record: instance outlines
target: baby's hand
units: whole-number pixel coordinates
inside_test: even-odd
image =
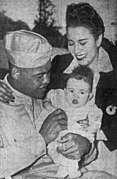
[[[77,121],[77,123],[79,123],[81,127],[85,129],[89,127],[89,121],[87,119],[81,120]]]
[[[52,105],[51,100],[50,102],[48,98],[48,102],[47,99],[46,99],[44,100],[43,101],[43,107],[48,111],[52,113],[53,112],[57,109],[56,107]]]

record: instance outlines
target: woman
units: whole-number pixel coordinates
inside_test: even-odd
[[[68,43],[68,47],[70,54],[55,57],[52,62],[51,76],[50,85],[48,86],[48,90],[52,88],[56,89],[57,88],[65,88],[65,81],[68,73],[70,73],[74,67],[81,65],[85,65],[90,67],[94,73],[93,89],[95,96],[95,101],[98,106],[103,110],[103,120],[102,129],[104,133],[107,138],[107,142],[101,142],[98,144],[99,150],[99,155],[100,159],[94,168],[100,170],[104,170],[117,175],[117,171],[116,166],[117,161],[115,157],[116,153],[117,145],[117,114],[116,109],[114,114],[110,115],[112,109],[106,106],[113,105],[117,106],[117,86],[116,69],[114,69],[117,65],[115,58],[110,58],[106,51],[101,47],[102,41],[104,34],[105,29],[104,26],[103,21],[97,13],[92,6],[87,3],[79,3],[77,4],[72,4],[67,7],[66,18],[66,28]],[[93,162],[94,166],[96,164]],[[113,57],[112,55],[109,56]]]
[[[57,88],[64,88],[66,78],[68,73],[70,73],[75,66],[82,65],[86,65],[90,67],[94,71],[94,75],[93,90],[95,95],[94,100],[96,100],[96,104],[102,109],[104,114],[103,118],[103,122],[102,129],[107,138],[105,145],[102,141],[99,145],[100,158],[103,160],[105,159],[105,153],[109,160],[113,157],[111,156],[115,156],[115,149],[117,149],[117,134],[116,130],[117,120],[115,120],[117,116],[117,112],[112,116],[112,121],[106,110],[107,106],[111,104],[112,106],[112,102],[111,94],[114,100],[117,93],[116,90],[116,75],[114,75],[115,71],[114,72],[113,68],[116,62],[111,58],[111,62],[108,55],[105,50],[101,47],[102,39],[104,35],[105,28],[103,22],[101,18],[97,13],[92,6],[87,3],[79,3],[77,4],[72,4],[67,7],[66,18],[66,27],[68,43],[68,47],[70,54],[65,55],[57,56],[53,59],[50,80],[50,85],[48,86],[48,90],[52,88],[56,89]],[[111,165],[111,161],[106,167],[105,162],[102,167],[102,164],[99,159],[99,161],[97,165],[93,161],[94,166],[88,165],[92,167],[91,169],[102,170],[107,171],[110,173],[115,174],[116,169]],[[2,94],[6,93],[3,84],[1,84],[1,89],[3,92]],[[117,104],[117,98],[114,102]],[[98,165],[100,168],[94,168]],[[114,150],[114,153],[109,151]],[[5,100],[2,98],[1,96],[1,100]],[[116,162],[114,160],[114,165]],[[104,152],[101,151],[104,150]],[[106,162],[107,165],[107,159]]]

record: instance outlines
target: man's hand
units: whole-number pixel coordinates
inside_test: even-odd
[[[0,101],[4,103],[9,103],[10,101],[14,102],[14,97],[12,93],[12,91],[5,83],[0,80]]]
[[[57,141],[61,144],[59,148],[58,146],[58,149],[57,149],[59,153],[60,153],[66,157],[70,159],[77,159],[77,160],[84,156],[84,155],[88,154],[89,151],[91,147],[91,145],[88,139],[78,134],[69,133],[65,135],[66,136],[61,137],[61,140]]]
[[[67,129],[67,117],[64,111],[60,109],[58,109],[56,110],[47,117],[43,123],[39,132],[40,132],[40,133],[43,137],[45,141],[46,145],[47,145],[58,137],[60,131]]]

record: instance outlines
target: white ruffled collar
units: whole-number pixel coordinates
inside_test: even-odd
[[[93,71],[98,72],[108,72],[113,70],[113,69],[108,53],[101,47],[100,46],[99,53],[99,57],[97,62],[90,63],[92,64],[89,66],[92,70],[93,68]],[[69,68],[65,69],[64,73],[71,73],[74,67],[78,66],[79,64],[78,65],[78,60],[74,58],[71,63],[68,67]],[[98,69],[97,67],[98,65]]]

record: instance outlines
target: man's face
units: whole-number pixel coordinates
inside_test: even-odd
[[[88,28],[81,26],[77,26],[79,27],[68,27],[67,34],[68,44],[68,48],[71,53],[78,61],[79,65],[90,65],[96,58],[97,60],[98,54],[98,48],[100,45],[100,37],[97,41],[95,38],[91,33],[91,32]]]
[[[19,91],[26,95],[37,99],[41,99],[43,96],[50,79],[50,73],[51,63],[50,61],[48,62],[44,65],[40,67],[28,69],[23,70],[25,69],[23,69],[21,70],[18,78],[18,82],[20,85],[20,89]]]
[[[74,78],[70,78],[67,82],[66,91],[65,89],[66,94],[66,98],[68,102],[71,106],[76,108],[79,107],[80,107],[86,104],[89,98],[90,94],[90,87],[88,83],[87,83],[83,80],[77,80]]]

